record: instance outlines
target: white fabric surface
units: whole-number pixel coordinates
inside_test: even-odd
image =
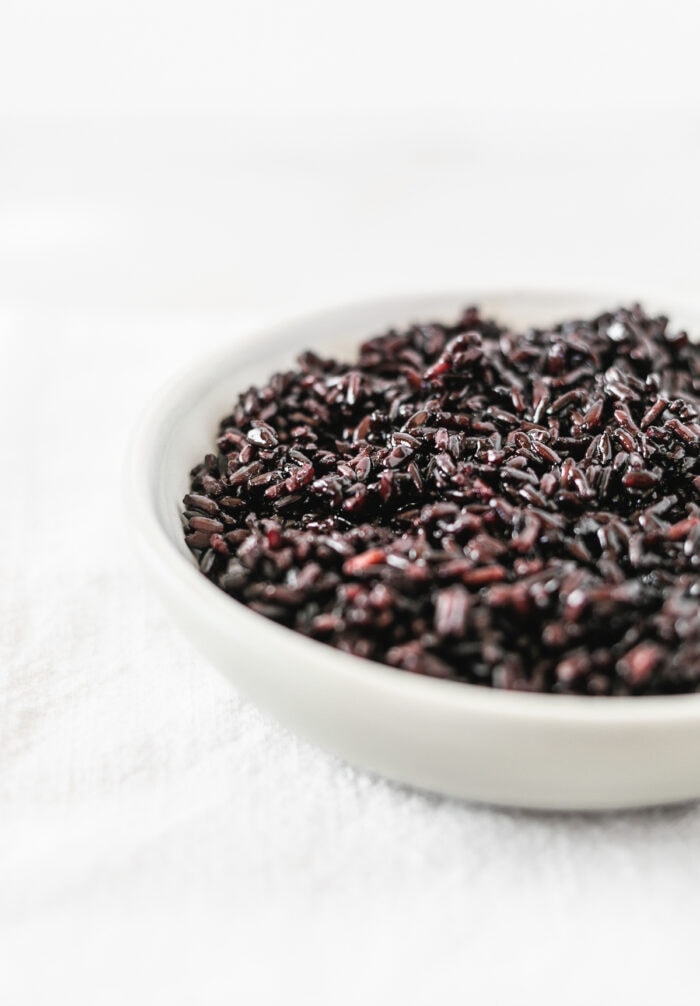
[[[363,175],[373,140],[356,153],[354,184],[340,154],[315,173],[287,168],[282,232],[288,256],[278,262],[271,232],[271,272],[252,212],[233,239],[236,212],[223,197],[228,161],[202,197],[208,212],[221,196],[225,229],[183,213],[178,247],[172,217],[176,191],[192,194],[197,165],[162,190],[91,161],[90,210],[76,206],[82,156],[73,156],[52,190],[26,185],[26,168],[45,141],[29,126],[20,136],[18,160],[0,167],[0,220],[15,227],[0,233],[1,299],[0,450],[3,475],[0,598],[0,1001],[15,1006],[122,1004],[440,1003],[502,1004],[695,1003],[700,892],[700,810],[696,807],[591,817],[506,812],[418,794],[355,771],[294,737],[240,697],[184,642],[145,586],[126,546],[120,507],[120,467],[126,436],[155,387],[188,360],[273,314],[353,293],[414,283],[428,257],[407,246],[409,191],[432,202],[435,215],[427,286],[443,271],[453,285],[470,214],[480,226],[482,255],[464,252],[479,282],[499,283],[499,237],[485,227],[487,213],[469,186],[497,188],[488,161],[451,149],[445,171],[422,164],[391,193],[389,164]],[[594,228],[585,219],[603,189],[570,214],[585,235],[564,267],[560,249],[541,244],[519,274],[513,249],[504,251],[510,276],[564,279],[578,265],[591,282],[610,276],[611,249],[595,258]],[[294,260],[289,229],[317,192],[329,207],[342,189],[348,240],[331,246],[307,233]],[[651,263],[640,226],[625,242],[624,282],[656,272],[688,290],[698,262],[678,254],[679,277],[662,249]],[[697,141],[669,197],[687,209],[675,230],[667,220],[667,245],[697,250]],[[554,236],[561,205],[544,199],[553,177],[538,178],[541,164],[515,186],[541,204],[543,232]],[[254,205],[263,206],[272,176],[244,173]],[[514,232],[532,223],[534,210],[510,193]],[[662,193],[655,193],[646,209],[662,221]],[[91,135],[70,143],[95,158]],[[636,210],[618,205],[618,220],[632,223]]]

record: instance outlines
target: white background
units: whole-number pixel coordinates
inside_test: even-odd
[[[5,0],[0,9],[0,448],[5,473],[0,560],[0,997],[7,1003],[366,1003],[507,1002],[696,1003],[696,937],[700,913],[700,815],[697,808],[587,818],[498,812],[414,794],[353,771],[291,737],[232,692],[180,639],[142,583],[126,550],[118,503],[120,462],[127,434],[155,387],[199,352],[241,336],[268,319],[356,297],[414,289],[573,286],[697,303],[700,257],[700,82],[696,4],[679,2],[354,2],[37,2]]]

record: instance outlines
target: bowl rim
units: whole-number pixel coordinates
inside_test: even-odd
[[[554,296],[558,299],[633,302],[635,297],[621,298],[619,294],[581,290],[505,289],[496,288],[477,291],[432,291],[362,299],[293,316],[286,320],[251,328],[232,346],[205,354],[174,374],[158,389],[142,412],[129,437],[123,462],[122,505],[127,533],[133,550],[153,578],[186,598],[197,619],[221,631],[222,624],[229,624],[231,636],[238,634],[241,625],[256,634],[267,633],[281,645],[294,649],[298,656],[325,654],[328,674],[341,675],[363,689],[375,689],[452,716],[475,713],[509,719],[576,725],[590,730],[631,728],[640,724],[700,724],[700,692],[650,696],[585,696],[515,691],[420,675],[341,651],[264,617],[230,596],[208,580],[176,546],[158,516],[156,498],[162,474],[162,459],[172,420],[205,394],[213,376],[231,371],[253,347],[258,357],[268,348],[279,351],[290,331],[302,324],[333,324],[354,311],[375,309],[397,310],[397,323],[411,311],[430,310],[429,303],[474,302],[495,299],[506,301],[524,297],[535,300]]]

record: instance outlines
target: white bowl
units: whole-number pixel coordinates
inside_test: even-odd
[[[363,338],[412,321],[454,317],[462,306],[478,302],[486,313],[517,324],[547,323],[579,312],[583,315],[624,301],[619,299],[559,294],[501,294],[468,294],[399,298],[352,305],[275,327],[215,358],[195,363],[185,376],[173,382],[157,395],[134,435],[127,460],[125,490],[128,526],[146,573],[178,624],[207,657],[255,702],[302,735],[352,763],[397,781],[445,794],[501,804],[554,809],[598,809],[678,802],[700,797],[700,695],[623,698],[597,698],[515,693],[423,677],[347,655],[271,622],[227,596],[198,571],[185,546],[178,513],[191,468],[212,446],[219,419],[228,412],[237,393],[290,363],[298,351],[308,347],[341,357],[350,353]],[[650,309],[667,309],[675,320],[688,325],[693,319],[672,314],[674,305],[648,305]]]

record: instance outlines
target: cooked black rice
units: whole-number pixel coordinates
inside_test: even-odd
[[[545,329],[512,330],[468,308],[456,324],[427,323],[368,340],[350,364],[304,352],[295,368],[241,394],[230,415],[221,421],[216,451],[193,469],[183,517],[187,542],[205,575],[234,598],[267,617],[342,650],[416,673],[507,689],[603,695],[691,692],[700,689],[700,420],[700,349],[663,317],[651,317],[635,306]]]

